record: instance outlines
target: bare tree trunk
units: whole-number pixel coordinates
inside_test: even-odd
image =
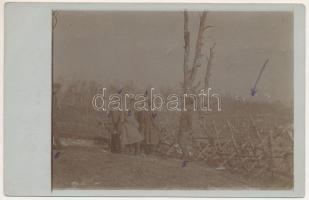
[[[202,49],[204,45],[203,38],[206,30],[212,26],[205,26],[207,15],[206,11],[203,12],[200,18],[199,29],[195,48],[195,52],[193,64],[190,70],[189,65],[190,43],[190,33],[188,29],[188,12],[184,10],[184,66],[183,64],[184,76],[183,89],[184,93],[188,93],[190,91],[195,91],[195,88],[199,86],[200,82],[196,85],[193,85],[196,78],[196,75],[201,65]],[[181,113],[179,125],[179,131],[177,137],[177,141],[183,153],[184,159],[188,159],[189,153],[187,149],[189,135],[192,134],[192,110],[182,111]],[[187,101],[185,105],[187,107]]]
[[[188,85],[186,84],[188,84],[187,79],[189,78],[188,74],[189,68],[189,64],[190,46],[190,33],[188,29],[188,12],[186,11],[184,11],[184,64],[183,68],[184,72],[184,77],[183,88],[184,92],[186,92],[188,88],[187,89]]]
[[[207,60],[206,71],[205,75],[204,86],[206,90],[209,88],[209,82],[211,74],[212,58],[213,60],[214,53],[214,49],[216,44],[215,42],[211,48],[210,47],[210,52]]]
[[[200,60],[202,57],[202,48],[204,45],[203,38],[204,34],[207,29],[207,27],[205,27],[205,24],[207,16],[207,12],[205,11],[204,10],[200,18],[200,21],[198,34],[195,49],[195,54],[192,68],[190,72],[190,83],[192,88],[193,82],[195,80],[198,69],[201,65]]]

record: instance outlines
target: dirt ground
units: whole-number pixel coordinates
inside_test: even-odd
[[[221,189],[247,189],[252,187],[265,188],[270,189],[276,187],[284,188],[284,185],[279,185],[273,182],[270,184],[264,181],[251,179],[232,174],[228,171],[220,169],[211,168],[203,163],[197,162],[189,162],[185,164],[180,159],[166,158],[152,155],[142,156],[144,155],[137,156],[125,154],[114,154],[99,148],[82,147],[68,147],[60,150],[53,150],[53,189],[79,188],[82,189],[154,189],[208,189],[214,188]]]

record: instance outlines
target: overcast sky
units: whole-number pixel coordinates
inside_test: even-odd
[[[94,80],[107,85],[111,83],[118,85],[130,80],[140,87],[159,87],[163,86],[178,87],[183,78],[183,12],[145,12],[139,11],[133,12],[89,11],[85,12],[61,11],[58,15],[57,25],[54,30],[53,37],[53,63],[54,77],[57,81],[60,77],[67,80]],[[210,12],[207,19],[207,24],[216,26],[205,35],[206,45],[203,51],[206,55],[210,46],[216,41],[215,55],[213,63],[210,86],[218,91],[248,98],[255,98],[275,100],[279,100],[283,103],[288,104],[292,101],[293,75],[293,13],[283,12]],[[194,45],[198,28],[199,18],[198,13],[190,13],[189,18],[192,47],[191,52],[194,52]],[[250,89],[254,83],[263,64],[268,57],[269,62],[257,87],[258,91],[258,97],[250,97]],[[199,74],[201,79],[205,72],[206,58],[205,57]]]

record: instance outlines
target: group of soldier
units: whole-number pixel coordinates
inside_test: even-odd
[[[126,111],[110,111],[108,115],[112,126],[109,131],[111,135],[111,152],[118,153],[124,152],[136,154],[149,154],[153,152],[158,144],[160,139],[159,129],[156,122],[157,113],[155,113],[152,111],[137,111],[133,109],[133,99],[130,103],[129,109]]]

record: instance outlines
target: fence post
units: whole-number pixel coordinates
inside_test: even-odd
[[[271,179],[273,182],[274,175],[273,166],[274,168],[273,157],[273,130],[270,130],[269,133],[269,153],[268,168],[271,174]]]

